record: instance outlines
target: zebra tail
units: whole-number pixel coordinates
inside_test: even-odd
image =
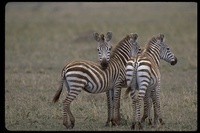
[[[137,62],[135,62],[134,66],[132,79],[130,84],[128,86],[125,92],[125,96],[127,97],[127,96],[131,90],[135,90],[136,88],[137,79],[136,74],[137,76],[137,71],[138,65],[137,67]]]
[[[62,76],[62,78],[59,84],[59,88],[53,98],[53,101],[54,103],[58,101],[59,98],[63,88],[64,76]]]
[[[127,86],[129,87],[126,89],[124,96],[125,95],[126,98],[129,93],[131,89],[131,86]]]

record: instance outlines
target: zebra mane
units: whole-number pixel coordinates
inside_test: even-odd
[[[104,41],[105,39],[104,38],[104,34],[101,34],[100,38]]]
[[[151,47],[151,46],[155,44],[156,41],[157,43],[157,38],[156,37],[152,37],[145,46],[144,50],[145,48],[144,52],[147,51],[149,51]]]
[[[145,49],[142,53],[142,55],[146,56],[147,54],[149,58],[150,56],[150,58],[155,61],[152,61],[158,65],[156,66],[159,66],[160,54],[159,50],[160,48],[159,44],[157,39],[159,38],[156,37],[152,37],[147,44],[146,43]]]
[[[120,46],[121,48],[124,44],[124,42],[129,40],[130,38],[129,34],[128,36],[127,34],[126,37],[125,37],[120,41],[118,43],[113,50],[111,54],[111,58],[116,54],[118,53],[119,49],[121,49]]]

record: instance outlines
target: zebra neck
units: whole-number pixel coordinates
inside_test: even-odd
[[[128,47],[129,46],[119,48],[118,49],[118,50],[113,53],[110,60],[110,63],[112,63],[116,65],[122,65],[125,66],[129,58],[130,58],[131,46]],[[116,63],[117,61],[117,64]]]
[[[147,48],[147,53],[150,58],[156,63],[159,68],[160,64],[160,47],[157,45],[150,45],[148,49]]]

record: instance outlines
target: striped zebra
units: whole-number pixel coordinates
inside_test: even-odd
[[[160,63],[160,59],[162,59],[171,64],[171,65],[175,65],[177,63],[177,59],[173,53],[172,53],[167,45],[164,40],[164,35],[160,33],[157,37],[152,37],[141,54],[133,57],[127,62],[126,71],[126,73],[127,89],[125,93],[127,95],[130,91],[130,96],[132,100],[133,112],[133,120],[131,128],[135,129],[136,124],[137,125],[139,129],[143,129],[142,124],[149,115],[150,117],[151,98],[154,106],[154,125],[157,125],[158,121],[162,124],[164,124],[163,123],[160,110],[160,103],[159,99],[160,89],[160,81],[161,77],[159,69]],[[140,113],[141,103],[144,98],[144,113],[142,119],[140,117]],[[138,90],[138,94],[136,96],[136,89]]]
[[[112,52],[109,60],[109,64],[102,60],[104,68],[106,65],[106,69],[102,69],[102,67],[97,63],[90,61],[80,60],[82,61],[73,61],[67,64],[63,69],[61,73],[61,80],[59,88],[56,93],[53,99],[53,102],[57,102],[60,96],[63,86],[64,81],[67,88],[68,93],[63,103],[63,125],[67,128],[73,128],[75,123],[75,119],[71,112],[70,107],[71,103],[82,90],[84,90],[89,93],[99,93],[106,92],[107,96],[108,106],[108,118],[106,124],[112,122],[112,125],[119,124],[119,118],[120,98],[121,88],[125,83],[125,69],[126,63],[130,57],[130,53],[134,53],[132,50],[133,46],[135,49],[135,53],[137,53],[141,50],[137,44],[137,39],[138,35],[133,33],[125,37],[117,44],[115,48]],[[108,42],[111,38],[112,35],[110,34],[105,37],[103,35],[99,36],[98,34],[94,33],[94,37],[97,42],[101,43],[105,41]],[[71,123],[68,126],[68,115]],[[109,50],[111,48],[105,48]],[[98,55],[104,55],[103,53]],[[103,51],[102,49],[98,51]]]

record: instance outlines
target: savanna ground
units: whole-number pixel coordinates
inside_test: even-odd
[[[106,34],[108,30],[113,32],[113,37],[111,41],[113,46],[127,34],[134,32],[138,32],[138,43],[143,47],[150,37],[159,33],[164,33],[166,41],[171,49],[178,59],[177,65],[173,66],[161,60],[161,91],[160,95],[161,109],[165,125],[156,129],[153,129],[145,126],[143,130],[150,131],[154,130],[165,131],[192,131],[197,130],[197,3],[185,3],[179,2],[172,3],[168,2],[154,3],[138,3],[134,2],[130,3],[95,3],[91,2],[79,3],[30,3],[8,3],[5,8],[5,108],[5,128],[8,130],[23,130],[62,131],[67,131],[62,124],[62,108],[63,110],[62,101],[66,95],[66,89],[64,89],[58,103],[53,104],[52,99],[58,87],[61,71],[66,63],[78,59],[84,59],[97,61],[97,56],[96,43],[92,35],[94,31]],[[105,93],[97,94],[90,94],[84,91],[72,102],[71,109],[75,117],[76,121],[73,131],[80,130],[99,130],[120,131],[130,130],[132,115],[132,109],[130,99],[123,96],[125,88],[122,88],[121,103],[121,112],[122,122],[120,126],[114,127],[104,127],[107,116],[107,109]]]

